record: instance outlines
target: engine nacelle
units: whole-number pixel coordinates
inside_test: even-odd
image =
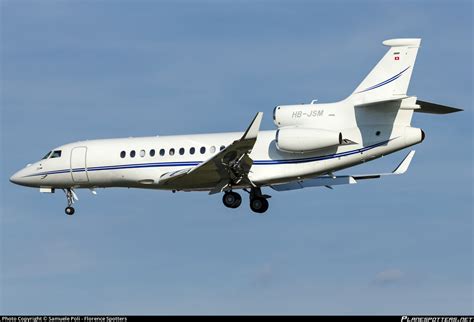
[[[278,149],[285,152],[300,153],[307,152],[339,145],[343,143],[342,133],[321,129],[294,127],[278,128],[276,135],[276,144]]]

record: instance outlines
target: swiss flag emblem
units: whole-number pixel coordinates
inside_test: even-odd
[[[397,61],[401,58],[399,56],[395,56],[394,59],[394,60],[398,60]]]

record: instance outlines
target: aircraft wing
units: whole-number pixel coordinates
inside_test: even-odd
[[[239,184],[246,184],[253,185],[248,178],[248,174],[253,163],[253,161],[249,156],[257,139],[258,134],[263,113],[259,111],[241,138],[235,141],[217,154],[206,161],[196,166],[163,174],[159,180],[159,184],[166,186],[181,187],[185,188],[189,186],[214,187],[210,193],[217,193],[223,191],[229,186]]]
[[[392,173],[388,173],[357,175],[328,176],[323,176],[315,178],[311,178],[292,182],[278,185],[271,185],[271,189],[272,188],[277,191],[284,191],[300,189],[311,187],[323,186],[332,189],[332,186],[336,185],[351,184],[356,184],[360,180],[373,179],[377,179],[383,176],[392,175],[397,175],[404,174],[407,170],[414,156],[415,152],[413,149],[404,159]]]

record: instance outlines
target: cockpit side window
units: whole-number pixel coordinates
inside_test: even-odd
[[[63,151],[59,150],[54,150],[56,151],[53,151],[50,157],[51,158],[57,158],[61,157],[61,152]]]
[[[49,151],[41,160],[47,159],[51,153],[53,151]]]

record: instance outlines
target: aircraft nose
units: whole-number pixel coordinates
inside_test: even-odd
[[[13,183],[19,185],[28,185],[29,181],[27,177],[25,175],[25,169],[22,169],[11,176],[9,180]]]
[[[15,184],[20,184],[20,180],[18,179],[20,179],[19,172],[17,172],[11,176],[9,180],[11,180],[9,181]]]

